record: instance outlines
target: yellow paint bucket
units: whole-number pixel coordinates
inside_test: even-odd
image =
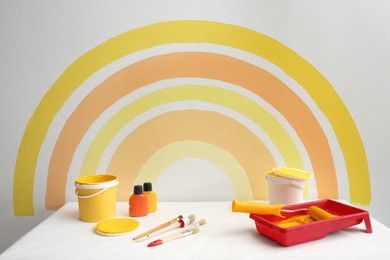
[[[75,181],[75,185],[76,189],[75,192],[78,198],[79,210],[79,217],[81,221],[90,222],[99,222],[103,220],[110,219],[115,217],[116,205],[116,194],[117,186],[119,182],[116,176],[109,175],[94,175],[90,176],[86,176],[80,177]]]

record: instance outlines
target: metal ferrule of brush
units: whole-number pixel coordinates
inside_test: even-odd
[[[198,222],[196,222],[188,226],[188,229],[194,228],[195,227],[200,226],[200,223]]]
[[[181,232],[182,233],[184,237],[191,235],[193,233],[192,229],[187,229]]]

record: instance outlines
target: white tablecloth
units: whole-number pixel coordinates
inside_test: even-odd
[[[96,224],[83,222],[78,219],[78,204],[73,202],[67,204],[20,239],[1,255],[0,259],[270,259],[302,259],[306,258],[321,259],[390,259],[390,229],[371,217],[373,233],[366,233],[364,223],[330,234],[322,239],[288,247],[284,247],[257,232],[254,222],[246,213],[232,213],[231,208],[231,202],[160,202],[158,211],[136,219],[140,221],[141,227],[135,231],[122,236],[114,237],[107,237],[96,234],[93,230]],[[135,242],[131,239],[137,235],[164,222],[168,221],[179,215],[187,216],[195,213],[197,221],[205,217],[207,222],[197,234],[154,247],[146,247],[155,238],[141,242]],[[117,217],[128,217],[128,204],[120,201],[117,205]]]

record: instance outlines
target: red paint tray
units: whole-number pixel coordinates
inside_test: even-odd
[[[280,227],[274,223],[284,219],[280,217],[272,215],[266,215],[250,214],[250,216],[255,222],[258,232],[268,237],[285,246],[289,246],[322,238],[326,236],[327,234],[353,226],[359,224],[364,220],[367,233],[372,233],[372,229],[369,214],[367,211],[351,206],[332,200],[319,200],[316,201],[286,206],[282,209],[291,209],[308,208],[311,206],[317,206],[327,211],[332,214],[337,215],[338,217],[330,219],[316,221],[309,223],[286,228]],[[303,211],[299,212],[291,213],[282,213],[287,218],[292,217],[297,215],[308,214]]]

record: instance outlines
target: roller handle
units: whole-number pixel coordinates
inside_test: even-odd
[[[268,215],[274,215],[282,217],[285,217],[281,215],[281,209],[286,205],[280,204],[274,205],[270,205],[263,203],[244,201],[237,200],[233,200],[232,203],[232,212],[238,212],[255,214]]]

